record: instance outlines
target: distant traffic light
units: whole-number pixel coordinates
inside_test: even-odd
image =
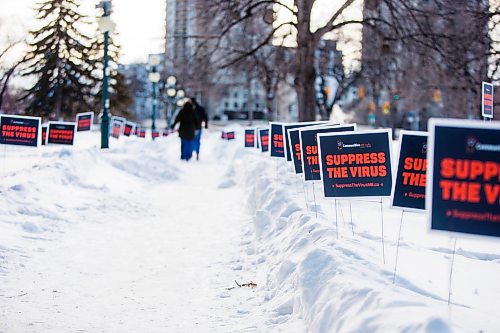
[[[392,92],[393,96],[393,100],[396,101],[400,100],[401,96],[401,93],[399,89],[393,89]]]
[[[389,115],[390,113],[390,103],[388,102],[384,102],[382,106],[382,111],[383,115]]]

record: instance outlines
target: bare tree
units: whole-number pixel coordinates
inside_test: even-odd
[[[282,41],[290,40],[290,36],[295,41],[294,78],[294,85],[297,95],[298,108],[300,121],[311,120],[316,118],[315,91],[314,83],[317,75],[314,63],[315,52],[321,39],[327,34],[340,29],[348,24],[362,24],[363,20],[348,19],[344,12],[359,1],[351,0],[340,1],[338,7],[333,11],[324,25],[314,30],[311,24],[313,9],[317,1],[311,0],[296,0],[289,5],[283,1],[275,0],[244,0],[236,1],[224,0],[214,7],[212,16],[224,18],[218,22],[219,42],[215,45],[219,48],[223,48],[230,52],[233,56],[216,59],[215,64],[222,67],[231,65],[253,55],[260,49],[278,39]],[[234,31],[240,28],[244,22],[260,17],[265,18],[269,16],[269,11],[278,10],[282,13],[288,14],[284,20],[276,20],[270,29],[263,34],[257,36],[251,48],[243,48],[241,43],[232,41],[228,36]]]
[[[377,99],[383,89],[394,90],[400,88],[397,84],[404,73],[418,70],[427,65],[424,71],[439,73],[445,71],[456,73],[452,77],[454,83],[445,88],[449,90],[460,90],[467,101],[463,103],[469,111],[477,94],[478,82],[487,78],[497,80],[499,68],[498,49],[498,35],[493,34],[498,25],[498,1],[479,0],[475,1],[460,0],[452,2],[443,0],[429,1],[399,0],[366,0],[362,3],[354,0],[339,1],[322,26],[313,27],[313,12],[320,1],[310,0],[281,1],[275,0],[245,0],[235,1],[225,0],[214,6],[210,15],[219,19],[217,24],[219,40],[213,45],[233,55],[216,58],[213,62],[219,67],[229,66],[251,56],[266,45],[277,40],[288,41],[292,40],[296,49],[294,67],[294,84],[298,100],[299,120],[310,120],[316,117],[314,82],[318,73],[314,67],[314,54],[320,40],[349,26],[359,26],[377,31],[378,50],[371,50],[374,61],[370,64],[365,61],[363,70],[367,70],[371,93]],[[275,21],[271,29],[254,39],[249,49],[247,43],[242,43],[231,38],[232,33],[257,16],[265,17],[268,10],[277,10],[290,14]],[[413,54],[419,54],[418,66],[410,66],[397,60],[403,50],[409,57],[406,62],[410,64]],[[362,18],[352,18],[347,15],[348,11],[361,6],[368,8]],[[415,101],[434,95],[429,87],[421,96],[413,95]],[[352,83],[354,78],[347,74],[341,81]],[[428,87],[432,86],[431,74],[426,82],[420,82]],[[481,66],[485,57],[489,61],[488,66]],[[452,94],[443,94],[443,99]]]
[[[489,81],[498,82],[499,46],[498,22],[500,14],[498,1],[456,1],[452,3],[444,0],[424,1],[405,1],[395,2],[374,0],[366,3],[364,14],[382,19],[383,25],[376,21],[371,25],[364,26],[363,37],[363,73],[364,81],[377,108],[377,118],[382,126],[389,121],[393,127],[404,117],[403,110],[420,113],[423,125],[429,116],[435,115],[451,117],[477,118],[479,114],[479,106],[481,81]],[[391,103],[391,112],[387,116],[381,113],[381,103]]]
[[[4,47],[0,48],[0,111],[2,108],[3,102],[8,90],[9,84],[10,79],[12,78],[21,62],[17,61],[13,63],[7,60],[9,54],[15,47],[21,43],[19,40],[15,40],[9,37],[7,39]]]

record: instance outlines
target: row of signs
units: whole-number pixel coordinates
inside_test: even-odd
[[[247,148],[255,148],[259,149],[263,152],[267,152],[269,149],[269,128],[246,128],[244,134],[245,132],[245,136],[244,147]]]
[[[90,131],[93,123],[94,112],[78,113],[75,122],[49,122],[42,126],[40,117],[36,117],[9,115],[0,115],[0,144],[16,145],[36,147],[47,144],[56,144],[73,145],[74,142],[75,132]]]
[[[9,115],[0,115],[0,144],[16,145],[36,147],[47,144],[54,144],[73,145],[76,132],[90,131],[92,127],[94,114],[91,112],[77,114],[75,122],[52,122],[42,125],[40,117],[36,117]],[[124,118],[120,117],[111,117],[110,135],[118,139],[121,136],[130,136],[134,135],[141,138],[146,138],[146,130],[141,128],[138,124],[128,121]],[[163,136],[168,136],[171,131],[161,131],[155,130],[151,132],[153,139]]]
[[[77,129],[77,123],[57,122],[49,122],[47,125],[41,126],[41,118],[37,117],[32,117],[5,115],[0,115],[0,144],[16,145],[36,147],[47,144],[60,144],[73,145],[75,133]]]
[[[245,129],[245,147],[258,147],[272,157],[285,159],[291,163],[296,174],[302,174],[304,181],[322,181],[325,198],[391,197],[392,206],[406,210],[428,212],[432,229],[495,236],[500,236],[500,155],[500,123],[463,120],[430,119],[428,132],[401,131],[395,173],[393,167],[392,143],[390,130],[357,131],[356,124],[341,125],[328,122],[292,123],[271,122],[268,129]]]
[[[136,136],[140,138],[146,138],[146,130],[136,123],[129,121],[126,118],[114,116],[111,119],[111,136],[118,139],[122,136],[128,137],[132,136]],[[152,130],[151,134],[152,140],[160,137],[165,137],[171,134],[171,130]]]

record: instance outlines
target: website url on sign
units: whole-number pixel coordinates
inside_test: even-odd
[[[368,183],[352,183],[336,184],[332,185],[332,187],[341,189],[348,188],[363,188],[380,187],[381,185],[380,183],[376,182],[372,182]]]
[[[500,223],[500,216],[499,214],[495,214],[488,212],[481,213],[477,212],[462,211],[455,209],[454,209],[446,215],[450,216],[450,214],[453,218],[465,220],[473,220]]]

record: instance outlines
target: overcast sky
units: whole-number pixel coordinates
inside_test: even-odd
[[[122,53],[121,62],[125,63],[146,61],[148,53],[158,53],[163,51],[163,40],[165,21],[165,0],[113,0],[113,11],[112,18],[115,22],[117,26],[117,34],[116,40],[122,47]],[[0,31],[0,42],[5,43],[5,39],[9,36],[13,38],[21,38],[25,36],[27,31],[36,27],[34,5],[39,1],[35,0],[0,0],[0,18],[1,22]],[[89,16],[89,19],[93,20],[96,14],[95,5],[100,1],[96,0],[79,1],[82,3],[82,12]]]

